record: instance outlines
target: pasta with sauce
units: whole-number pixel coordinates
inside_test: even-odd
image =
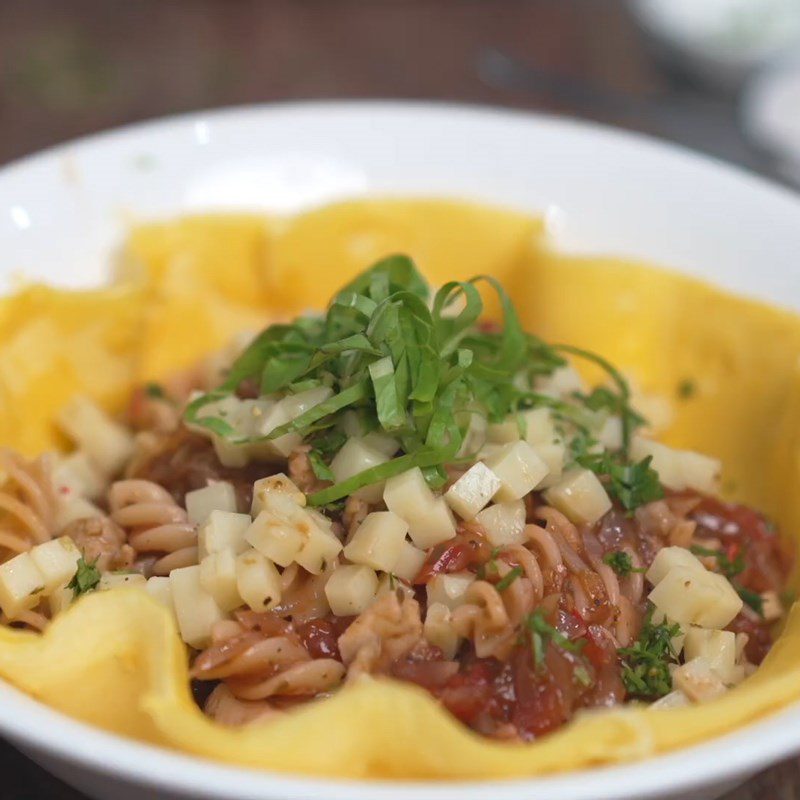
[[[270,326],[189,368],[132,387],[124,413],[110,415],[86,396],[73,396],[58,417],[60,432],[76,447],[70,455],[47,454],[31,461],[8,449],[2,455],[0,599],[4,626],[45,631],[113,590],[134,589],[164,607],[186,645],[193,696],[206,715],[223,726],[275,725],[294,712],[384,678],[419,687],[458,723],[488,738],[511,742],[540,740],[591,709],[688,707],[717,700],[751,676],[769,652],[790,605],[785,596],[793,558],[773,525],[754,509],[721,499],[719,460],[654,439],[627,379],[602,356],[576,346],[552,345],[526,331],[500,283],[478,279],[448,282],[434,293],[409,257],[394,255],[381,260],[336,291],[325,312]],[[501,307],[501,322],[487,322],[485,308]],[[587,383],[579,368],[594,368],[596,383]]]

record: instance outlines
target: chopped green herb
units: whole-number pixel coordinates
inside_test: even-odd
[[[696,394],[697,386],[693,380],[688,378],[680,381],[677,387],[677,394],[680,399],[690,399]]]
[[[166,395],[164,388],[160,384],[153,382],[147,382],[144,387],[145,393],[148,397],[160,399],[165,397]]]
[[[724,551],[706,548],[698,545],[691,545],[690,550],[693,554],[715,559],[720,572],[729,579],[731,579],[742,573],[746,566],[744,551],[740,551],[732,562]]]
[[[397,579],[393,572],[388,572],[389,588],[393,591],[396,587],[397,583]]]
[[[319,451],[311,449],[308,454],[309,462],[313,471],[315,476],[320,480],[325,481],[335,481],[335,476],[331,469],[325,462],[322,455]]]
[[[652,457],[648,456],[638,463],[626,463],[620,455],[605,452],[593,453],[584,451],[583,453],[578,452],[575,459],[579,465],[591,470],[599,476],[607,476],[609,493],[618,499],[626,510],[631,511],[642,505],[662,498],[664,494],[658,474],[651,466]]]
[[[756,592],[734,582],[732,584],[743,601],[747,605],[760,616],[763,617],[764,613],[763,605],[764,605],[762,596]]]
[[[587,667],[583,665],[577,665],[573,670],[573,677],[575,681],[584,687],[589,687],[593,684],[593,680]]]
[[[504,591],[510,587],[516,579],[522,576],[523,570],[520,566],[516,566],[507,573],[501,579],[495,586],[496,590],[500,592]]]
[[[96,566],[96,562],[88,563],[82,555],[77,563],[77,567],[76,572],[72,579],[66,587],[71,588],[75,597],[90,592],[96,588],[100,580],[101,575],[99,570]]]
[[[612,568],[620,577],[624,577],[632,573],[643,573],[647,570],[641,567],[637,568],[633,566],[632,556],[624,551],[614,551],[606,554],[603,558],[603,562]]]
[[[530,637],[534,665],[538,670],[543,665],[546,651],[547,644],[551,643],[570,653],[579,654],[587,641],[583,640],[572,641],[554,627],[547,622],[541,610],[537,610],[526,617],[523,624]]]
[[[669,693],[672,689],[672,680],[668,665],[678,663],[678,656],[672,643],[673,639],[681,634],[680,625],[663,622],[659,624],[652,624],[652,608],[646,618],[638,639],[632,646],[619,649],[618,653],[622,660],[622,678],[624,686],[630,695],[646,699],[655,699]]]

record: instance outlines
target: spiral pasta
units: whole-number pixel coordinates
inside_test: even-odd
[[[186,511],[178,505],[167,491],[156,483],[139,479],[128,479],[115,482],[108,491],[108,498],[112,521],[127,532],[128,542],[137,554],[161,554],[152,565],[153,575],[165,576],[175,569],[196,564],[198,560],[197,533],[194,525],[189,522]]]

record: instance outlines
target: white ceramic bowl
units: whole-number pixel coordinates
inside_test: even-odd
[[[712,280],[731,289],[800,310],[800,198],[719,163],[639,137],[583,124],[516,113],[446,106],[390,103],[290,104],[198,114],[133,127],[68,144],[0,170],[0,281],[5,285],[18,272],[66,285],[85,285],[100,281],[110,251],[130,214],[146,217],[191,210],[244,208],[292,211],[359,193],[460,195],[545,214],[558,243],[566,249],[640,256]],[[232,768],[127,741],[68,719],[0,682],[0,731],[50,771],[94,797],[235,798],[317,798],[321,800],[527,800],[611,800],[655,798],[712,798],[776,760],[800,752],[800,705],[725,737],[680,752],[623,767],[590,770],[549,778],[488,784],[362,783],[313,780]]]

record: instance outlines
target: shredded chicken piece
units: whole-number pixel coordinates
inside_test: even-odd
[[[346,500],[343,512],[342,519],[345,528],[347,540],[349,542],[356,530],[364,520],[370,511],[370,507],[368,503],[356,496],[350,495]]]
[[[90,517],[73,521],[64,528],[61,534],[70,537],[82,552],[87,563],[94,563],[103,572],[113,570],[127,569],[132,566],[136,555],[134,549],[127,544],[125,532],[108,517]]]
[[[306,494],[311,494],[323,487],[326,484],[318,479],[314,473],[308,453],[311,449],[310,445],[301,445],[291,452],[288,458],[288,474],[290,478],[300,490]]]
[[[422,638],[423,630],[418,601],[399,592],[386,594],[360,615],[356,620],[339,638],[338,643],[343,662],[348,667],[347,682],[352,681],[361,675],[385,671],[395,661],[409,653]]]

